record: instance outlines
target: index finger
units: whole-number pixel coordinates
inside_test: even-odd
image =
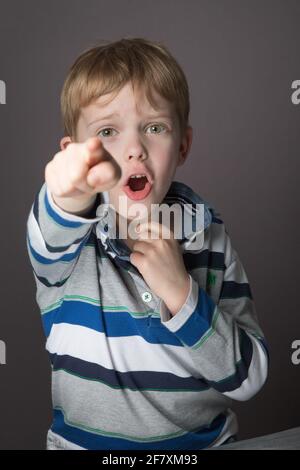
[[[85,159],[86,163],[90,166],[93,166],[101,161],[105,159],[105,155],[107,152],[104,147],[102,142],[99,137],[91,137],[84,143],[85,149]]]

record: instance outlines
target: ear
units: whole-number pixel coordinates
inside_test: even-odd
[[[70,143],[72,142],[72,138],[68,136],[66,136],[62,138],[60,142],[60,146],[61,150],[64,150],[69,144]]]
[[[185,162],[190,150],[192,142],[193,134],[193,129],[191,126],[187,126],[186,130],[180,144],[179,153],[179,157],[177,166],[181,166]]]

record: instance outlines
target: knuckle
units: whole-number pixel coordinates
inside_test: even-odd
[[[138,261],[138,257],[136,252],[132,252],[130,256],[130,260],[134,263],[137,263]]]
[[[72,165],[69,171],[69,180],[72,185],[73,185],[79,182],[80,181],[81,175],[77,168],[73,166]]]
[[[60,190],[60,196],[63,197],[67,197],[69,194],[73,189],[68,182],[64,181],[61,183]]]

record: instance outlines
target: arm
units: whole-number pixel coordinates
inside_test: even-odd
[[[85,211],[81,211],[81,215],[73,214],[65,211],[56,204],[46,183],[45,182],[36,196],[27,221],[26,239],[28,255],[35,275],[41,283],[49,287],[53,286],[58,287],[65,283],[70,275],[75,264],[80,254],[82,248],[89,238],[93,224],[101,218],[95,216],[97,206],[101,201],[101,195],[98,194],[91,207],[88,207]]]
[[[45,173],[45,182],[36,197],[27,221],[27,249],[37,284],[41,283],[47,287],[59,287],[67,281],[84,245],[90,236],[93,224],[101,219],[94,214],[101,197],[101,193],[113,187],[118,181],[121,175],[120,167],[113,158],[104,148],[99,138],[91,138],[83,143],[71,143],[54,157],[46,166]]]
[[[258,324],[256,311],[246,273],[236,252],[232,249],[229,237],[224,231],[225,240],[224,267],[223,283],[220,290],[218,302],[214,302],[204,289],[200,287],[194,278],[190,275],[190,288],[185,302],[180,310],[172,318],[165,304],[161,303],[161,311],[162,323],[173,333],[188,350],[193,361],[202,376],[211,387],[233,399],[243,401],[249,399],[257,393],[266,381],[268,370],[268,353],[264,336]]]

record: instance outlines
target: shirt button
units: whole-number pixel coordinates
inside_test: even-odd
[[[151,293],[146,291],[146,292],[143,293],[142,296],[143,301],[148,303],[149,302],[152,300],[152,296]]]

